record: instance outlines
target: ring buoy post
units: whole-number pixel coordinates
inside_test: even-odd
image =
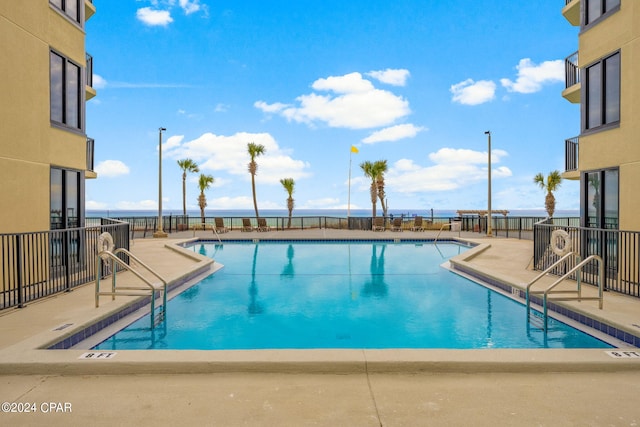
[[[108,254],[104,252],[112,253],[115,247],[111,234],[107,232],[103,232],[98,239],[98,253],[101,258],[105,261],[109,260]]]
[[[566,231],[561,229],[557,229],[552,232],[550,245],[553,252],[557,255],[561,257],[571,252],[572,250],[572,240],[570,236]]]

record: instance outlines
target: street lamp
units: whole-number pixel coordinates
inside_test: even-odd
[[[166,238],[168,234],[163,231],[162,216],[162,132],[167,130],[161,126],[159,129],[159,170],[158,187],[159,191],[158,200],[158,214],[157,229],[153,236],[155,238]]]
[[[488,202],[487,225],[487,237],[493,237],[492,230],[492,219],[491,196],[491,192],[492,194],[491,187],[491,135],[490,131],[486,131],[485,134],[488,135]]]

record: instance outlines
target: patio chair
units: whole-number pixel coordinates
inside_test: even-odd
[[[385,229],[384,222],[384,218],[382,217],[375,217],[373,220],[372,232],[373,231],[384,231]]]
[[[398,231],[402,232],[403,230],[403,219],[401,218],[394,218],[392,224],[391,232],[392,231]]]
[[[423,224],[423,220],[422,216],[417,216],[414,218],[414,222],[412,228],[411,226],[411,231],[424,231]]]
[[[254,231],[254,227],[253,227],[249,218],[243,218],[242,221],[242,229],[241,231],[245,232],[249,232]]]
[[[266,232],[271,231],[271,227],[267,224],[266,219],[262,218],[258,218],[258,224],[257,231],[262,232]]]
[[[224,223],[224,219],[221,217],[216,217],[215,220],[215,228],[218,233],[225,233],[229,231],[227,227],[225,227]]]

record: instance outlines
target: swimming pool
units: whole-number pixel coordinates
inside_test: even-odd
[[[201,243],[191,246],[192,250],[214,258],[225,267],[173,298],[168,304],[166,320],[151,331],[149,317],[141,318],[93,348],[101,350],[147,349],[302,349],[335,348],[437,348],[460,349],[483,348],[609,348],[608,344],[554,319],[550,319],[547,333],[526,322],[525,306],[500,294],[457,275],[441,267],[445,261],[469,248],[455,243],[373,241],[359,242],[264,242]]]

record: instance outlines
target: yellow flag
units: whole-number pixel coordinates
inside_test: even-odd
[[[353,153],[357,153],[359,152],[358,148],[352,145],[351,148],[351,152]]]

